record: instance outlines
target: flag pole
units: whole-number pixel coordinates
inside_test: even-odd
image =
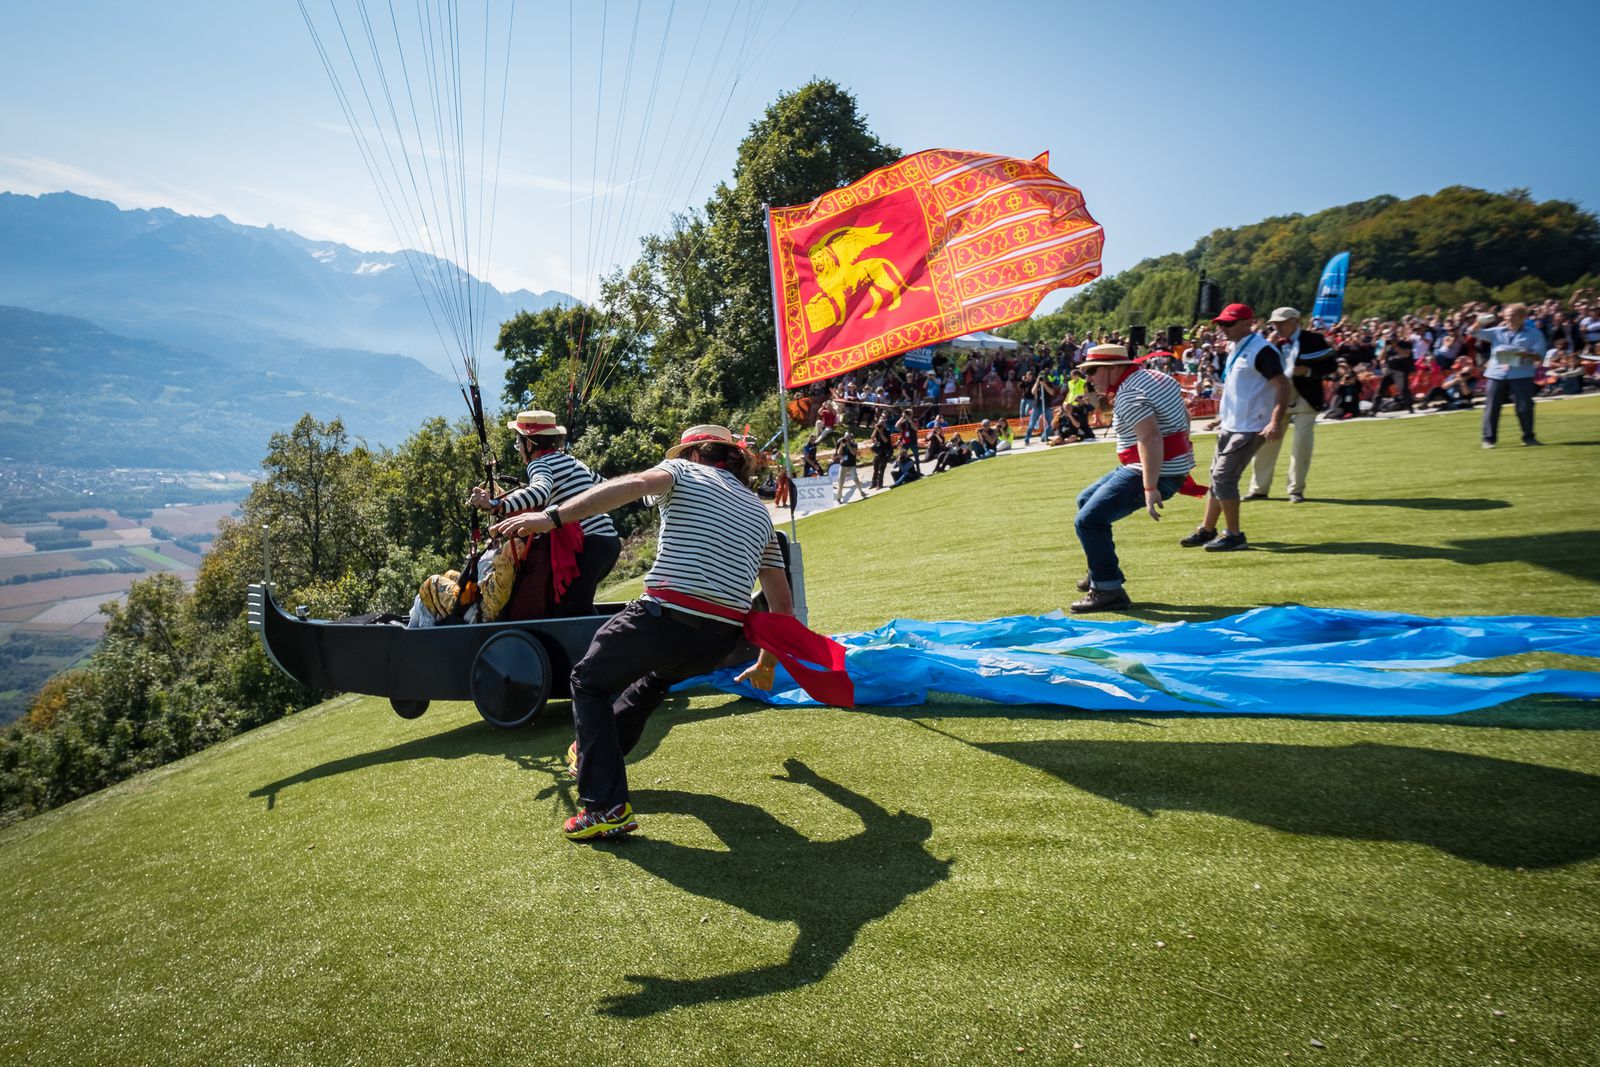
[[[782,328],[781,319],[779,281],[772,242],[771,205],[763,203],[764,223],[769,255],[769,272],[772,284],[774,337],[777,366],[777,383],[782,429],[782,464],[790,483],[790,543],[798,544],[795,509],[797,487],[794,483],[790,454],[788,408],[786,397],[782,353],[781,332]]]

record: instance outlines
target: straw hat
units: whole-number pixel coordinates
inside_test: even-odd
[[[542,410],[520,411],[514,420],[506,424],[508,428],[516,431],[519,435],[529,437],[548,435],[566,435],[566,428],[558,423],[557,417],[553,412]]]
[[[1100,344],[1090,348],[1079,367],[1086,371],[1095,367],[1106,366],[1135,365],[1136,361],[1130,358],[1126,346],[1117,344]]]
[[[669,448],[665,454],[668,459],[678,458],[682,453],[695,446],[713,443],[725,444],[741,450],[749,458],[754,458],[754,454],[746,445],[736,438],[727,427],[713,424],[704,424],[691,427],[681,435],[679,443]]]

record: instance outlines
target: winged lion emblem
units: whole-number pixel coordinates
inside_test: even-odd
[[[891,311],[899,307],[904,292],[928,290],[929,286],[908,286],[902,271],[890,260],[880,257],[861,258],[866,251],[890,239],[894,234],[881,232],[881,222],[867,227],[840,227],[829,232],[810,247],[807,253],[812,265],[818,292],[807,301],[805,309],[809,327],[816,332],[843,321],[847,295],[864,288],[868,290],[872,306],[862,315],[869,320],[886,304]]]

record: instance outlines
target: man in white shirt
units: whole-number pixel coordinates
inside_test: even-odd
[[[1256,313],[1246,304],[1230,304],[1214,320],[1231,346],[1225,366],[1225,383],[1216,426],[1219,430],[1211,472],[1211,488],[1203,524],[1179,543],[1184,547],[1203,547],[1208,551],[1235,551],[1249,547],[1240,522],[1240,475],[1264,443],[1282,438],[1292,391],[1278,350],[1252,329]],[[1227,523],[1220,532],[1217,527],[1219,516]]]

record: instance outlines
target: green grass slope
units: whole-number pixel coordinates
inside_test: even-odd
[[[716,695],[669,701],[630,767],[643,833],[600,848],[568,845],[554,831],[575,800],[560,767],[569,732],[562,703],[525,732],[496,732],[458,703],[403,722],[376,699],[342,698],[0,833],[0,1062],[65,1064],[430,1063],[1276,1063],[1322,1059],[1392,1063],[1588,1063],[1600,1058],[1600,708],[1546,700],[1438,722],[1405,721],[1403,701],[1381,692],[1393,720],[1096,715],[945,700],[909,710],[770,709]],[[1134,516],[1118,532],[1143,617],[1180,620],[1282,601],[1440,613],[1594,613],[1600,605],[1591,475],[1600,441],[1600,401],[1540,405],[1542,448],[1480,451],[1467,415],[1321,429],[1309,503],[1246,505],[1254,552],[1217,558],[1176,548],[1199,504],[1175,501],[1160,526]],[[893,616],[976,617],[1063,607],[1082,566],[1070,526],[1075,490],[1111,461],[1103,446],[988,462],[802,522],[815,621],[830,630],[874,626]]]

